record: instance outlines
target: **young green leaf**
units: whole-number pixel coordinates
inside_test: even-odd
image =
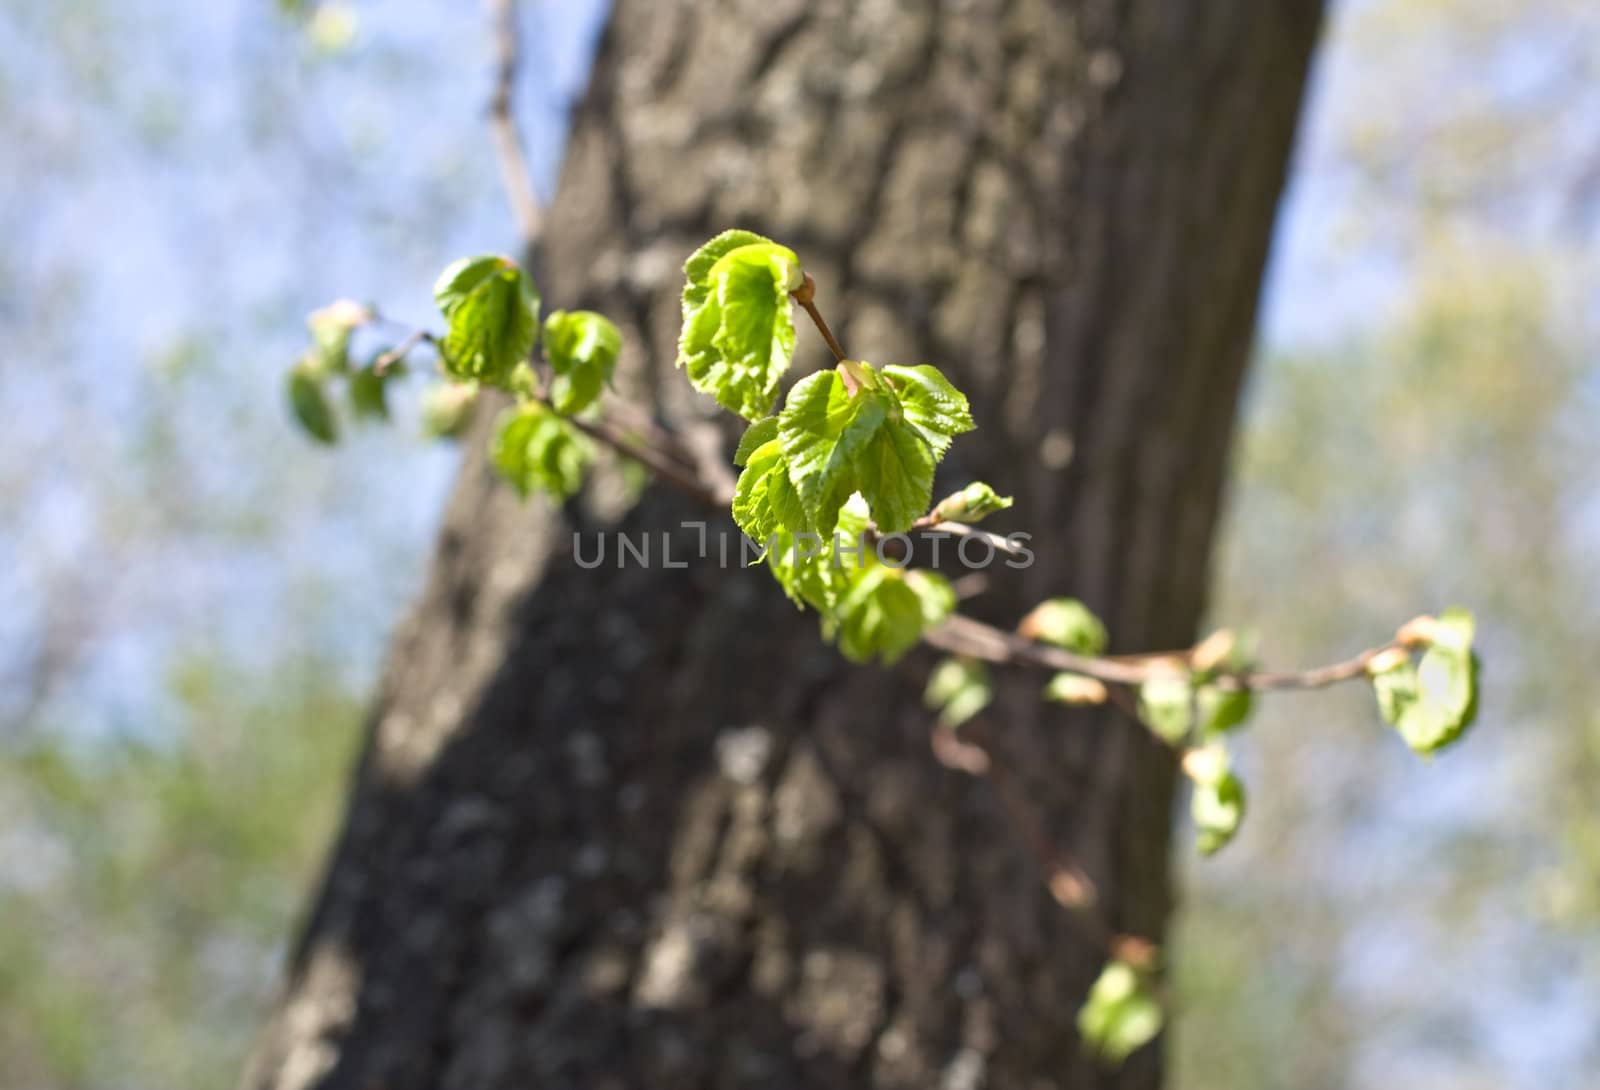
[[[287,391],[291,409],[296,419],[307,434],[320,442],[331,445],[339,439],[337,421],[323,385],[320,368],[314,363],[303,361],[291,370],[288,378]]]
[[[936,573],[924,571],[905,571],[873,562],[853,577],[849,588],[832,611],[824,615],[823,631],[825,638],[836,639],[841,652],[852,661],[865,662],[877,657],[884,665],[892,665],[919,641],[925,629],[942,621],[954,607],[955,599],[947,581]]]
[[[497,423],[490,449],[491,464],[525,497],[535,491],[545,491],[561,501],[575,494],[581,486],[584,472],[594,454],[588,440],[555,414],[541,405],[531,403],[506,410]]]
[[[602,315],[589,311],[563,311],[557,310],[546,319],[544,327],[544,353],[555,375],[549,396],[556,411],[566,416],[580,412],[598,399],[603,388],[611,380],[622,345],[621,334],[615,325]]]
[[[312,336],[314,365],[324,375],[341,373],[348,369],[350,343],[354,330],[372,319],[373,313],[370,308],[350,300],[340,300],[312,312],[307,319],[307,326]]]
[[[1194,724],[1194,690],[1188,675],[1173,674],[1169,676],[1158,676],[1142,682],[1139,691],[1139,716],[1153,732],[1170,744],[1178,745],[1186,738]]]
[[[1404,657],[1387,663],[1371,677],[1382,717],[1394,727],[1412,750],[1420,754],[1434,753],[1458,739],[1475,718],[1477,710],[1479,661],[1473,649],[1474,627],[1470,612],[1454,609],[1445,612],[1428,627],[1428,645],[1418,664]]]
[[[745,466],[751,456],[756,450],[778,438],[778,417],[765,417],[750,425],[741,439],[734,456],[735,465]]]
[[[1184,756],[1182,768],[1194,784],[1191,800],[1191,815],[1196,827],[1198,850],[1204,855],[1212,854],[1227,844],[1237,832],[1246,808],[1246,794],[1242,783],[1233,771],[1227,751],[1218,744],[1190,751]]]
[[[937,368],[927,365],[909,367],[887,365],[880,369],[882,376],[899,400],[906,418],[929,445],[937,461],[946,453],[954,436],[975,429],[967,399]]]
[[[783,588],[787,596],[799,606],[807,606],[826,615],[850,588],[853,576],[861,570],[861,565],[854,556],[842,556],[822,537],[814,533],[779,531],[768,539],[770,543],[763,558],[771,573]],[[841,534],[844,519],[841,515]]]
[[[389,416],[387,401],[387,382],[396,372],[393,368],[381,374],[370,364],[351,373],[348,385],[348,398],[353,417],[357,419],[387,420]]]
[[[453,439],[458,438],[464,433],[471,421],[472,413],[477,401],[479,388],[476,382],[457,382],[443,381],[432,384],[424,390],[421,400],[422,430],[425,437]]]
[[[892,409],[886,410],[884,419],[855,453],[853,460],[857,488],[866,499],[878,528],[885,533],[901,532],[909,529],[929,509],[937,456],[921,432]],[[857,397],[888,400],[890,396],[876,391],[864,391]]]
[[[781,444],[775,437],[744,455],[745,468],[738,478],[732,505],[732,513],[741,530],[754,541],[765,542],[779,530],[805,531],[810,524],[799,495],[791,482]]]
[[[450,326],[442,345],[441,359],[446,370],[456,378],[477,380],[492,386],[506,386],[515,368],[529,356],[537,336],[539,299],[529,279],[516,264],[505,257],[487,256],[458,260],[446,268],[433,288],[436,302]]]
[[[938,724],[947,729],[955,729],[981,712],[993,699],[993,686],[987,666],[979,660],[953,657],[943,659],[931,673],[924,694],[925,706],[939,711]]]
[[[1109,695],[1105,684],[1099,680],[1085,675],[1068,672],[1054,674],[1044,691],[1043,698],[1050,701],[1073,705],[1097,705],[1105,703]]]
[[[1196,826],[1198,851],[1204,855],[1211,855],[1230,842],[1239,827],[1245,810],[1246,798],[1243,784],[1233,772],[1227,772],[1216,784],[1196,785],[1191,798],[1191,814]]]
[[[991,486],[983,482],[974,482],[963,489],[946,497],[935,506],[933,513],[938,520],[950,520],[975,523],[991,514],[1010,508],[1013,504],[1012,497],[998,495]]]
[[[1246,721],[1252,710],[1253,697],[1249,689],[1223,688],[1215,684],[1206,684],[1198,689],[1196,696],[1201,733],[1208,735],[1219,734],[1233,729]]]
[[[897,660],[919,640],[922,628],[922,608],[918,595],[907,583],[904,572],[875,563],[855,580],[832,613],[824,616],[823,636],[836,641],[844,656],[854,662],[866,662],[877,656],[887,665]]]
[[[683,320],[677,361],[696,390],[712,395],[719,404],[753,421],[768,413],[776,397],[779,381],[791,362],[796,339],[789,293],[801,286],[803,275],[795,253],[751,232],[736,230],[717,235],[693,254],[685,264],[686,283],[682,298]]]
[[[1150,975],[1121,960],[1114,960],[1107,964],[1093,986],[1078,1016],[1078,1030],[1086,1048],[1111,1065],[1117,1065],[1159,1033],[1164,1021],[1163,1010],[1156,996]]]
[[[1106,650],[1108,635],[1104,625],[1082,602],[1073,598],[1061,597],[1047,600],[1034,608],[1019,624],[1018,631],[1021,636],[1050,644],[1081,655],[1098,656]]]
[[[885,422],[886,404],[883,398],[865,394],[851,395],[836,370],[824,370],[807,377],[794,386],[779,417],[779,436],[788,464],[788,472],[813,526],[824,535],[832,533],[841,506],[858,488],[855,458]]]

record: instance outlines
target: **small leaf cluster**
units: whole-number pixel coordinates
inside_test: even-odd
[[[890,665],[915,646],[926,630],[939,624],[955,610],[956,597],[947,580],[937,572],[912,570],[883,563],[867,540],[868,517],[865,502],[856,495],[838,512],[835,534],[829,542],[813,533],[778,529],[768,539],[763,562],[791,600],[820,613],[822,635],[852,661],[864,662],[876,659]]]
[[[398,373],[397,369],[380,369],[381,351],[360,366],[352,361],[352,344],[356,331],[374,320],[372,308],[350,300],[340,300],[310,314],[306,320],[311,343],[287,376],[286,391],[291,412],[306,434],[321,443],[332,444],[338,441],[341,426],[335,386],[343,386],[346,409],[353,419],[388,419],[387,385]]]
[[[443,337],[414,336],[411,341],[432,340],[443,377],[423,391],[421,402],[422,431],[431,437],[458,438],[467,431],[484,388],[511,393],[515,403],[500,414],[489,442],[489,461],[524,497],[540,491],[562,500],[578,492],[596,448],[568,419],[590,411],[610,384],[623,346],[620,331],[606,317],[590,311],[554,311],[541,324],[539,292],[523,269],[506,256],[488,255],[459,259],[443,269],[434,286],[434,299],[447,324]],[[353,330],[376,319],[371,309],[343,301],[310,315],[311,347],[289,375],[289,404],[304,429],[317,440],[332,443],[338,438],[338,422],[326,389],[333,377],[348,378],[350,407],[356,416],[387,417],[386,384],[404,372],[404,345],[378,353],[366,367],[354,369],[348,359]],[[542,382],[534,369],[540,342],[549,382]]]
[[[750,422],[734,456],[739,473],[731,506],[734,519],[745,535],[766,547],[765,563],[791,599],[822,614],[822,632],[851,660],[894,662],[954,609],[955,598],[946,579],[934,572],[912,571],[883,562],[874,545],[877,535],[902,533],[921,520],[956,516],[931,510],[935,470],[956,436],[974,427],[966,397],[934,366],[875,365],[847,359],[795,382],[776,414],[780,385],[796,350],[792,296],[808,282],[795,252],[749,231],[731,230],[712,238],[686,261],[678,361],[693,387]],[[987,485],[974,484],[946,501],[950,511],[975,519],[1010,505]]]

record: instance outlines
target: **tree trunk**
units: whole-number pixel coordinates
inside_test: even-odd
[[[691,558],[686,569],[661,567],[663,534],[675,563],[699,548],[698,520],[732,534],[730,520],[654,487],[631,507],[600,489],[562,514],[520,502],[485,470],[480,426],[452,501],[424,599],[395,641],[342,834],[245,1084],[253,1088],[999,1087],[1155,1086],[1158,1048],[1106,1075],[1081,1054],[1074,1014],[1105,956],[1104,939],[1053,902],[990,785],[937,763],[920,694],[933,653],[919,650],[892,671],[848,666],[764,573]],[[1079,595],[1107,621],[1117,651],[1181,646],[1194,637],[1258,288],[1319,16],[1318,0],[873,2],[618,0],[574,127],[546,244],[546,300],[609,312],[628,338],[622,386],[682,428],[713,415],[673,369],[681,260],[715,230],[744,225],[792,245],[818,281],[819,301],[852,353],[876,362],[938,363],[972,396],[980,431],[957,441],[940,486],[981,478],[1018,497],[1012,526],[1032,531],[1036,564],[1018,573],[997,565],[971,612],[1006,626],[1047,595]],[[1175,774],[1171,756],[1126,717],[1045,706],[1036,672],[999,676],[995,704],[970,728],[1020,784],[1058,849],[1085,868],[1114,927],[1160,940],[1170,905],[1168,854]],[[650,535],[654,566],[574,563],[573,532],[591,558],[600,529]],[[822,346],[801,330],[801,371],[824,362]]]

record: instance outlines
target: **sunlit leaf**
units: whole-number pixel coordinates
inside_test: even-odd
[[[1078,1016],[1078,1030],[1086,1048],[1108,1064],[1117,1065],[1159,1033],[1164,1022],[1164,1014],[1148,975],[1122,960],[1113,960],[1107,964],[1093,986]]]
[[[585,469],[594,456],[589,441],[557,415],[539,404],[528,404],[506,410],[498,421],[490,446],[491,463],[524,496],[542,490],[558,499],[567,499],[581,488]]]
[[[610,320],[594,311],[557,311],[546,318],[543,334],[544,354],[554,374],[549,397],[557,412],[567,416],[582,411],[596,400],[612,377],[622,345],[621,333]]]
[[[1142,683],[1139,689],[1139,712],[1141,720],[1158,736],[1173,745],[1180,744],[1188,735],[1194,724],[1195,698],[1192,684],[1186,674],[1175,675],[1154,677]]]
[[[724,407],[754,421],[769,412],[777,394],[779,381],[791,363],[795,342],[790,293],[801,285],[803,276],[796,254],[750,231],[732,230],[711,239],[685,263],[686,282],[682,298],[683,318],[677,361],[696,390],[713,396]]]
[[[924,701],[927,706],[938,711],[939,726],[949,729],[958,727],[980,713],[993,699],[993,686],[987,666],[979,660],[952,657],[941,660],[931,673],[924,694]]]
[[[934,514],[940,519],[976,523],[991,514],[1010,508],[1013,504],[1012,497],[999,495],[989,484],[980,481],[970,484],[960,491],[952,494],[935,505]]]
[[[1061,597],[1047,600],[1034,608],[1018,626],[1018,633],[1027,638],[1050,644],[1081,655],[1098,656],[1104,652],[1108,642],[1108,634],[1101,620],[1080,601],[1073,598]]]
[[[456,378],[476,380],[492,386],[506,387],[515,368],[527,358],[537,338],[539,301],[530,280],[512,260],[492,255],[455,261],[443,271],[434,288],[435,300],[450,326],[441,346],[441,360],[446,370]]]
[[[943,457],[955,435],[971,431],[975,428],[967,399],[937,368],[927,365],[908,367],[886,364],[880,371],[901,404],[905,417],[929,445],[937,460]]]

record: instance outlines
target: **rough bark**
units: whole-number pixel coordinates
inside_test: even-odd
[[[1042,890],[1036,866],[987,785],[936,763],[919,695],[932,654],[919,651],[893,672],[847,666],[761,570],[622,568],[577,569],[569,535],[606,528],[671,538],[674,557],[693,554],[703,513],[660,488],[631,508],[597,498],[560,514],[520,503],[492,479],[472,442],[424,597],[394,644],[343,831],[246,1082],[250,1088],[1002,1087],[1154,1086],[1160,1050],[1148,1048],[1114,1076],[1082,1057],[1073,1017],[1105,949]],[[1004,624],[1048,594],[1077,594],[1106,619],[1118,650],[1182,645],[1194,636],[1263,264],[1319,15],[1317,0],[879,2],[618,0],[574,128],[546,245],[546,299],[617,315],[629,342],[624,386],[682,426],[710,415],[673,371],[679,263],[698,241],[731,224],[763,231],[797,248],[850,351],[875,362],[938,362],[972,395],[980,431],[958,442],[940,484],[980,477],[1018,496],[1015,525],[1033,531],[1037,562],[1024,573],[998,569],[972,611]],[[1159,939],[1170,907],[1168,852],[1175,775],[1169,755],[1126,719],[1043,706],[1037,674],[1003,676],[995,705],[972,728],[1020,779],[1058,846],[1085,866],[1115,927]],[[802,330],[801,371],[823,362],[821,345]]]

